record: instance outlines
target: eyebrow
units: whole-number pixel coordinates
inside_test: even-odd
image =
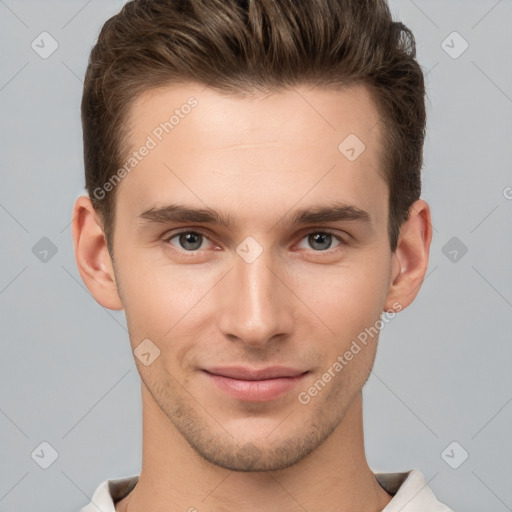
[[[234,224],[230,215],[226,215],[209,208],[194,208],[179,204],[172,204],[161,207],[151,208],[137,216],[142,219],[142,224],[162,224],[174,222],[193,222],[223,226],[231,230]],[[297,210],[290,215],[286,215],[278,222],[290,225],[299,225],[316,223],[343,221],[357,221],[368,226],[373,225],[369,213],[353,205],[337,202],[325,206],[320,206]]]

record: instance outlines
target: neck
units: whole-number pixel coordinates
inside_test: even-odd
[[[143,457],[142,468],[137,485],[129,495],[116,504],[116,512],[137,512],[143,510],[156,510],[163,512],[211,510],[217,512],[226,512],[242,509],[246,512],[254,512],[264,510],[268,512],[296,511],[321,512],[379,512],[390,502],[391,496],[380,487],[367,463],[364,450],[362,415],[362,393],[357,395],[342,421],[325,441],[313,452],[296,464],[282,470],[262,472],[243,472],[231,471],[205,461],[186,443],[173,424],[155,403],[146,388],[142,385],[143,421]]]

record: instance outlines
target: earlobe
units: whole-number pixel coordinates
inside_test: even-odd
[[[99,216],[94,209],[89,196],[80,196],[76,201],[73,209],[72,228],[74,251],[78,269],[84,283],[97,302],[104,307],[113,310],[120,310],[124,308],[119,295],[112,262],[107,247],[106,241]]]
[[[393,305],[397,303],[404,309],[413,302],[420,289],[428,267],[429,253],[432,236],[432,230],[430,208],[427,202],[421,199],[411,205],[408,220],[402,225],[396,251],[393,257],[392,277],[385,304],[384,311],[396,310]]]

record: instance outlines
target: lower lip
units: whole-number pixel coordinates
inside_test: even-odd
[[[222,376],[205,372],[217,387],[231,396],[240,400],[259,402],[269,401],[277,398],[292,390],[304,378],[307,373],[294,377],[285,377],[262,380],[241,380]]]

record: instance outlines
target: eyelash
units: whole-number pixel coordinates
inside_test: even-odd
[[[330,254],[342,246],[346,246],[350,245],[350,242],[331,231],[327,229],[312,229],[304,234],[301,239],[302,240],[312,234],[328,234],[333,236],[340,243],[338,246],[324,250],[317,250],[311,249],[311,252],[321,255],[322,254]],[[168,232],[163,235],[162,241],[168,244],[174,238],[184,233],[191,234],[198,234],[204,237],[211,242],[212,242],[207,234],[198,229],[181,229],[183,230]],[[196,255],[202,251],[200,250],[189,251],[182,249],[172,248],[183,254],[190,256]]]

